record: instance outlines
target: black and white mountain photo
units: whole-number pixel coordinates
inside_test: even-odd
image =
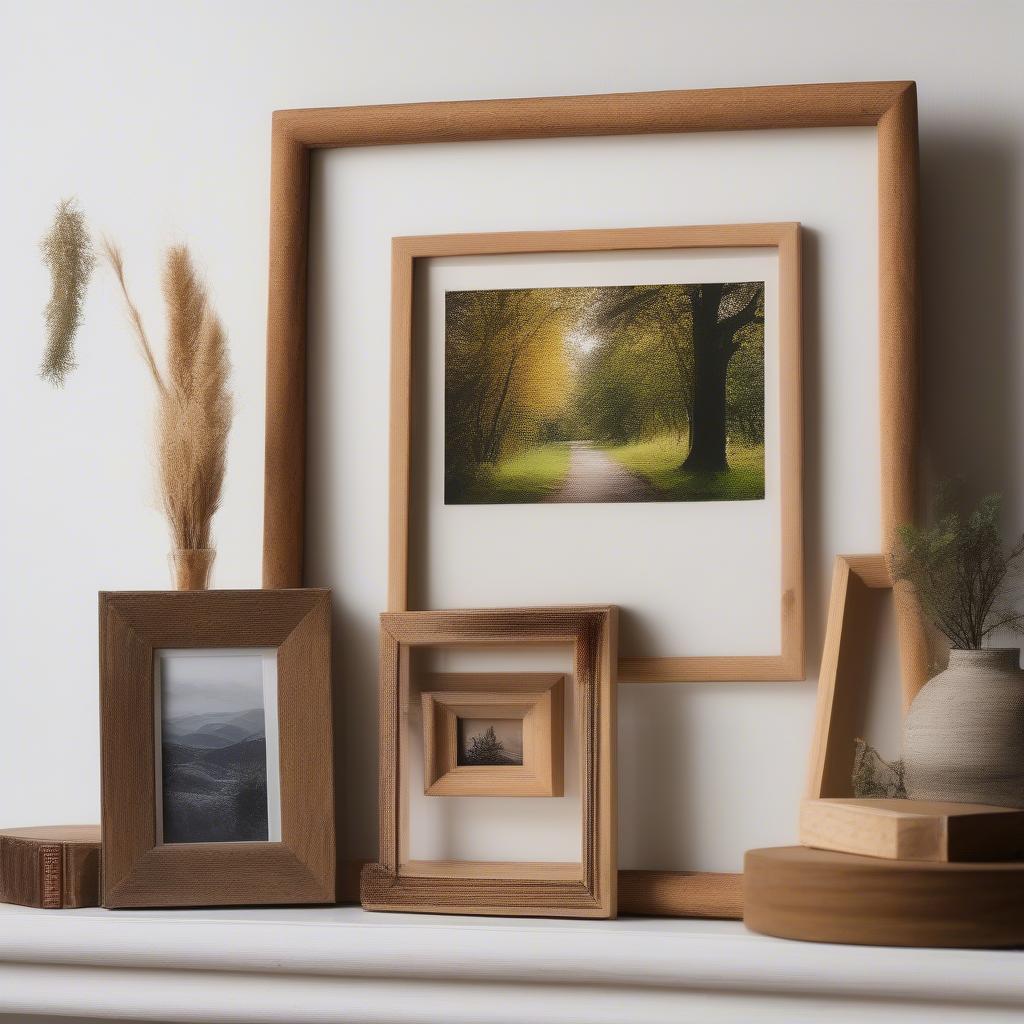
[[[165,657],[161,675],[161,726],[163,842],[170,843],[266,841],[270,838],[268,811],[268,752],[263,673],[260,655],[213,657]]]

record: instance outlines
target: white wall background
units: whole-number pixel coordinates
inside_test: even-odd
[[[912,78],[919,82],[924,220],[925,434],[923,456],[938,475],[963,474],[974,488],[1005,491],[1008,523],[1024,523],[1024,480],[1019,477],[1022,318],[1021,211],[1024,194],[1024,72],[1019,53],[1024,7],[1010,0],[842,0],[824,5],[816,0],[446,2],[144,3],[0,2],[0,277],[5,328],[0,353],[0,569],[5,583],[0,614],[0,826],[98,818],[96,590],[165,587],[167,536],[155,506],[147,446],[152,396],[107,275],[97,273],[78,346],[80,367],[61,393],[36,379],[48,282],[36,249],[59,197],[76,193],[94,226],[122,242],[132,285],[154,333],[160,335],[159,253],[167,243],[184,238],[202,259],[232,341],[238,409],[223,509],[218,519],[216,585],[245,587],[259,584],[270,110],[285,107],[819,81]],[[739,749],[757,738],[758,717],[719,712],[722,742]],[[775,748],[803,751],[808,741],[810,693]],[[662,731],[677,712],[651,696]]]

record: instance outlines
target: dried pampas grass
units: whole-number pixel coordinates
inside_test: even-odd
[[[74,198],[65,198],[58,205],[52,226],[41,242],[42,258],[51,276],[51,294],[45,310],[47,343],[39,375],[57,387],[63,387],[67,377],[76,367],[74,356],[74,339],[80,327],[87,288],[96,260],[84,216]]]
[[[229,382],[230,369],[225,332],[210,303],[205,284],[196,271],[186,246],[171,247],[166,254],[163,277],[163,290],[167,308],[168,330],[166,370],[161,373],[138,310],[127,289],[122,256],[116,245],[104,239],[104,253],[119,282],[133,329],[158,393],[157,452],[162,499],[176,550],[203,550],[211,548],[211,520],[220,503],[228,439],[233,413]]]

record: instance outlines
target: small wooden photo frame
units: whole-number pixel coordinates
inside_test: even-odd
[[[421,693],[424,740],[424,792],[431,796],[563,796],[564,787],[563,706],[564,676],[557,674],[450,673],[433,675],[428,683],[432,688]],[[488,737],[471,737],[467,726],[474,721],[482,723],[507,723],[514,740],[510,743],[492,735],[490,746],[496,749],[473,756],[472,741],[483,747]]]
[[[617,608],[573,607],[396,612],[381,615],[380,710],[380,862],[364,866],[361,879],[361,904],[368,910],[438,913],[609,918],[617,916],[615,771]],[[414,860],[410,857],[409,797],[410,757],[407,722],[412,656],[416,649],[518,646],[570,646],[573,653],[573,695],[580,784],[581,859],[577,862]],[[433,751],[427,751],[427,779],[463,785],[458,763],[437,746],[451,743],[451,718],[463,714],[486,717],[536,714],[533,730],[550,732],[551,761],[561,746],[561,677],[526,680],[508,675],[479,677],[470,689],[464,675],[427,675],[423,688],[427,742],[433,733]],[[561,772],[551,765],[551,789],[561,785]],[[481,777],[488,788],[495,784],[491,774],[508,769],[493,768]]]
[[[265,904],[333,903],[335,898],[335,848],[330,657],[331,604],[329,590],[140,592],[100,593],[100,664],[102,811],[102,905],[107,908]]]

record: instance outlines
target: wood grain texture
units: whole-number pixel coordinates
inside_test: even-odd
[[[361,883],[362,906],[374,910],[530,916],[614,917],[616,912],[615,723],[616,609],[608,607],[563,607],[559,608],[491,609],[383,613],[381,619],[380,714],[380,862],[363,867]],[[581,862],[567,878],[564,864],[556,870],[534,864],[476,864],[461,871],[458,862],[438,862],[433,872],[429,862],[412,862],[403,854],[408,846],[408,753],[403,709],[408,707],[410,687],[407,666],[412,647],[521,645],[571,644],[574,651],[574,690],[581,778]]]
[[[879,199],[879,379],[881,424],[882,539],[885,551],[893,550],[898,526],[917,519],[917,457],[919,437],[919,322],[920,292],[918,263],[919,171],[916,85],[910,83],[877,120]],[[896,612],[905,711],[928,678],[928,642],[922,614],[908,586],[896,587]]]
[[[739,874],[706,872],[621,870],[619,874],[619,913],[652,916],[740,919],[743,914],[743,876]]]
[[[871,635],[873,592],[892,588],[886,560],[882,555],[837,556],[834,565],[817,693],[816,707],[805,796],[809,799],[852,796],[852,772],[857,739],[867,698],[868,663],[874,639]]]
[[[0,830],[0,902],[45,909],[63,909],[98,906],[100,846],[100,829],[98,825],[70,825],[66,826],[43,826]]]
[[[1024,811],[1003,807],[935,801],[845,798],[802,801],[799,838],[802,845],[825,850],[891,859],[951,862],[961,861],[976,862],[1024,859]]]
[[[797,847],[751,850],[745,856],[744,889],[744,921],[751,930],[769,935],[812,941],[891,946],[986,948],[1024,945],[1024,863],[938,863],[890,860]]]
[[[559,231],[513,232],[403,237],[392,239],[392,289],[389,496],[389,611],[410,610],[410,591],[422,588],[410,580],[411,430],[415,421],[413,367],[424,363],[417,355],[413,327],[414,284],[417,262],[428,258],[533,253],[657,250],[708,248],[772,248],[777,251],[779,268],[780,454],[780,532],[779,655],[754,656],[694,656],[632,657],[619,659],[620,682],[735,681],[784,681],[804,678],[804,591],[803,578],[801,321],[799,225],[795,222]]]
[[[174,906],[333,902],[335,892],[335,867],[330,664],[330,594],[324,590],[144,592],[100,594],[101,797],[103,850],[102,899],[105,907]],[[277,647],[282,840],[277,843],[156,844],[153,653],[162,648]]]

